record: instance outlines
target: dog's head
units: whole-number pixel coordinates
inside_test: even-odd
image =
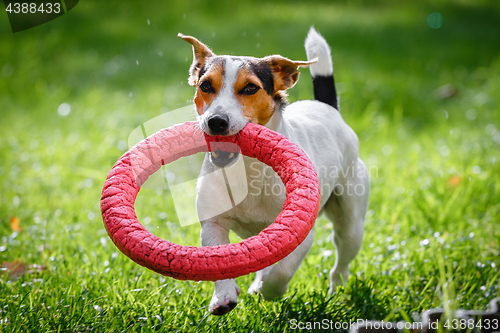
[[[197,88],[194,99],[199,117],[200,126],[207,135],[232,135],[238,133],[249,121],[263,125],[267,124],[276,109],[281,106],[286,95],[285,91],[294,86],[298,79],[299,75],[298,67],[308,66],[316,61],[293,61],[279,55],[268,56],[263,58],[228,56],[217,56],[209,48],[194,37],[179,34],[178,36],[191,44],[193,48],[193,62],[189,71],[189,84]],[[214,153],[211,157],[214,161]]]

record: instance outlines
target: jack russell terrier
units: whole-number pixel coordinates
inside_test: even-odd
[[[305,151],[317,171],[321,189],[320,211],[333,223],[334,232],[332,240],[336,249],[336,261],[329,274],[329,292],[334,292],[336,286],[346,282],[349,274],[349,265],[360,249],[364,230],[364,221],[369,199],[369,180],[367,168],[358,155],[358,137],[341,117],[333,76],[333,70],[329,46],[320,34],[311,27],[305,42],[308,61],[293,61],[279,55],[273,55],[260,58],[237,56],[217,56],[205,45],[192,36],[178,35],[192,45],[194,57],[189,73],[188,83],[196,88],[194,100],[198,114],[197,119],[202,130],[209,135],[232,135],[237,133],[250,121],[267,127],[285,136]],[[240,202],[227,211],[201,221],[201,246],[217,246],[229,243],[229,230],[234,231],[241,239],[256,235],[273,222],[281,210],[285,199],[285,189],[279,176],[268,166],[255,159],[240,154],[219,151],[206,154],[201,173],[206,174],[223,167],[229,173],[230,166],[238,162],[244,163],[248,182],[255,191],[251,192]],[[260,292],[265,301],[285,295],[290,281],[313,244],[314,228],[302,243],[289,255],[277,263],[257,272],[255,279],[248,289],[248,293]],[[231,311],[236,305],[240,290],[234,279],[215,281],[215,289],[209,307],[210,314],[223,315]],[[196,201],[198,216],[202,216],[218,204],[217,200],[227,193],[227,184],[223,181],[207,181],[201,176],[197,185],[197,197]],[[299,101],[288,105],[286,90],[294,86],[299,76],[298,68],[310,66],[314,89],[314,100]]]

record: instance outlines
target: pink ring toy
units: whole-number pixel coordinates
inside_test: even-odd
[[[212,281],[238,277],[260,270],[282,259],[292,252],[306,237],[313,226],[319,210],[320,194],[318,178],[312,164],[303,151],[283,136],[262,126],[250,123],[236,135],[226,137],[203,135],[197,122],[187,122],[160,131],[140,142],[123,155],[112,168],[103,187],[101,202],[102,217],[107,231],[114,243],[124,254],[137,263],[163,275],[182,280],[199,280]],[[243,155],[256,158],[273,168],[281,178],[286,188],[286,198],[282,211],[273,223],[257,235],[237,243],[211,247],[182,246],[159,238],[146,230],[138,221],[134,208],[134,203],[141,186],[151,174],[155,172],[164,164],[170,163],[181,157],[203,152],[219,149],[223,146],[226,151],[235,150],[235,144],[240,148]]]

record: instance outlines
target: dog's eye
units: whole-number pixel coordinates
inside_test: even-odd
[[[213,88],[210,82],[211,81],[205,80],[207,81],[203,81],[199,86],[202,91],[206,93],[213,92]]]
[[[256,85],[252,83],[249,83],[241,92],[241,93],[251,95],[255,94],[255,93],[261,88]]]

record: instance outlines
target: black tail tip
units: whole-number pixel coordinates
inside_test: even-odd
[[[338,98],[337,94],[333,75],[323,76],[322,74],[317,76],[313,77],[314,99],[320,101],[329,105],[335,108],[340,111],[339,106]]]

